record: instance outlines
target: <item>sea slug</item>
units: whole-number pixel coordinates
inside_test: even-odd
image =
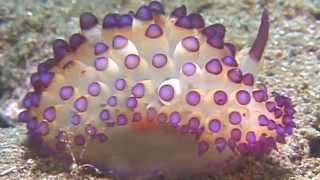
[[[280,94],[267,92],[266,86],[257,85],[255,79],[269,33],[268,11],[264,10],[257,36],[250,49],[240,51],[231,43],[224,41],[225,27],[221,24],[206,25],[202,16],[196,13],[187,13],[185,6],[178,7],[167,17],[161,2],[153,1],[146,5],[141,6],[137,11],[126,14],[107,14],[101,22],[90,11],[80,15],[81,33],[73,34],[68,41],[59,38],[53,42],[54,57],[39,64],[38,69],[31,77],[32,92],[27,93],[21,104],[24,109],[18,116],[19,121],[25,123],[28,130],[28,136],[40,153],[63,159],[72,154],[77,162],[89,163],[100,169],[121,177],[136,177],[156,173],[178,176],[221,172],[236,163],[241,157],[249,155],[258,156],[264,155],[277,148],[277,143],[285,143],[285,136],[292,134],[295,125],[293,121],[294,108],[290,99]]]

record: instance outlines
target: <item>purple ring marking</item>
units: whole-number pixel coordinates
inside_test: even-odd
[[[125,67],[131,70],[137,68],[140,63],[140,57],[137,55],[133,54],[129,54],[125,59],[124,65],[127,66]]]
[[[182,45],[187,51],[192,52],[197,52],[199,50],[200,46],[199,40],[195,37],[193,36],[190,36],[183,38],[181,42]]]
[[[250,104],[249,103],[251,99],[251,97],[248,91],[244,90],[239,90],[236,94],[236,98],[239,104],[244,105]]]
[[[137,107],[138,103],[137,99],[134,97],[129,97],[127,100],[127,107],[133,109]]]
[[[157,53],[159,54],[155,54],[152,59],[152,65],[157,68],[161,68],[165,66],[167,63],[167,56],[165,54]]]
[[[240,123],[242,119],[241,115],[240,113],[236,111],[232,111],[229,115],[229,116],[228,118],[230,123],[234,125],[236,125],[240,124]]]
[[[186,96],[185,99],[188,104],[192,106],[195,106],[199,104],[201,99],[201,98],[200,94],[196,91],[189,91]]]
[[[221,154],[225,148],[227,143],[225,139],[221,137],[217,138],[215,141],[216,148]]]
[[[220,131],[221,127],[221,122],[217,119],[212,119],[211,121],[210,119],[209,126],[209,130],[214,133],[216,133]]]
[[[74,102],[74,107],[77,111],[82,112],[86,111],[88,106],[88,102],[86,97],[82,96],[80,97],[76,100]]]
[[[127,46],[128,42],[128,39],[125,37],[121,35],[116,35],[113,39],[112,43],[112,47],[115,49],[121,49]]]
[[[222,71],[222,66],[219,60],[217,59],[212,59],[208,61],[205,66],[207,72],[212,74],[217,75],[221,73]]]
[[[71,116],[70,122],[74,125],[76,126],[80,124],[81,120],[81,116],[79,114],[75,113]]]
[[[171,101],[174,97],[174,93],[175,95],[174,89],[171,85],[167,84],[162,86],[161,86],[159,90],[159,96],[162,100],[167,101]]]
[[[73,86],[72,86],[66,85],[68,86],[64,86],[60,88],[59,95],[62,100],[66,100],[70,99],[73,95],[74,94],[74,90]]]
[[[115,96],[110,96],[107,100],[107,104],[112,107],[115,107],[117,104],[117,97]]]
[[[88,90],[87,88],[88,93],[92,96],[98,96],[100,94],[101,90],[101,85],[97,82],[93,82],[88,85]]]
[[[228,96],[227,95],[224,91],[220,90],[219,90],[215,92],[213,96],[214,102],[218,105],[222,105],[226,104],[228,100]]]
[[[131,90],[132,95],[136,97],[137,98],[142,98],[144,96],[145,92],[145,87],[143,83],[138,83],[134,85]]]
[[[47,120],[49,122],[53,122],[56,118],[56,111],[54,106],[49,106],[51,107],[47,107],[43,112],[43,118]]]
[[[191,76],[195,74],[196,70],[196,65],[193,63],[190,62],[183,64],[182,69],[182,73],[186,76]]]
[[[121,91],[125,89],[126,85],[126,81],[124,79],[120,78],[121,79],[117,79],[115,82],[115,89]]]
[[[230,135],[231,133],[231,138],[235,141],[240,141],[242,132],[241,131],[239,128],[234,128],[232,129]]]
[[[123,126],[127,124],[128,122],[128,118],[123,114],[119,114],[116,121],[118,126]]]
[[[95,60],[95,65],[94,65],[97,71],[104,71],[108,66],[108,59],[105,57],[97,57]]]
[[[146,30],[145,35],[145,36],[149,38],[154,39],[161,37],[163,35],[163,31],[161,27],[157,24],[150,24]]]
[[[101,121],[106,121],[110,119],[110,112],[106,109],[102,110],[99,114],[99,117]]]

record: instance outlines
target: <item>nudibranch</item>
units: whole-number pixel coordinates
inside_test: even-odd
[[[31,142],[43,153],[57,157],[71,154],[77,162],[87,163],[118,176],[133,177],[157,173],[173,176],[216,173],[227,169],[242,157],[249,155],[258,156],[270,153],[279,144],[286,142],[286,136],[291,135],[295,126],[293,119],[295,111],[290,98],[276,93],[269,93],[265,86],[257,84],[255,80],[268,37],[269,29],[268,11],[263,11],[257,36],[249,50],[238,52],[234,44],[224,41],[226,28],[221,24],[206,25],[202,16],[196,13],[187,13],[185,6],[178,7],[167,17],[161,2],[153,1],[146,5],[141,6],[137,11],[126,14],[107,14],[101,22],[90,12],[81,13],[80,20],[81,33],[72,34],[68,41],[59,38],[53,42],[54,57],[39,64],[37,71],[31,76],[32,92],[27,93],[21,103],[24,109],[19,115],[18,120],[26,124]]]

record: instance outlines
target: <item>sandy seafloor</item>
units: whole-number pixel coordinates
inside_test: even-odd
[[[246,0],[242,1],[232,0],[225,1],[215,0],[199,0],[195,1],[181,0],[164,0],[167,12],[179,5],[185,4],[189,10],[202,13],[207,21],[212,23],[216,22],[223,23],[227,29],[227,38],[233,42],[240,48],[247,47],[253,41],[258,25],[262,7],[267,7],[271,14],[271,27],[270,38],[264,56],[264,64],[259,75],[258,81],[265,83],[271,91],[276,91],[291,97],[296,106],[295,120],[297,127],[293,135],[288,139],[288,143],[280,147],[278,152],[274,152],[268,157],[261,161],[249,160],[236,171],[222,176],[212,177],[191,177],[186,179],[239,180],[304,180],[309,179],[320,180],[320,0],[294,0],[290,1],[278,0]],[[72,0],[68,1],[60,0],[0,0],[0,113],[2,120],[8,120],[10,126],[5,128],[6,124],[0,123],[0,179],[112,179],[112,178],[86,172],[79,166],[66,167],[54,164],[50,161],[41,160],[32,154],[26,144],[25,128],[21,125],[16,123],[17,104],[29,88],[27,81],[37,64],[52,55],[50,44],[56,38],[65,38],[74,33],[79,31],[78,20],[79,14],[84,11],[91,11],[101,18],[106,14],[112,12],[127,12],[135,9],[146,1],[114,0]]]

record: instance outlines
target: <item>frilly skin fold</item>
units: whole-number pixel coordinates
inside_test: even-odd
[[[38,69],[31,77],[32,92],[27,93],[21,104],[24,110],[19,114],[19,121],[25,123],[32,146],[36,148],[40,154],[64,160],[70,159],[71,155],[80,163],[89,163],[101,170],[123,179],[160,174],[176,176],[184,176],[200,174],[214,174],[226,171],[237,164],[244,155],[260,156],[270,153],[280,143],[285,143],[285,137],[291,134],[295,125],[293,121],[294,109],[290,98],[274,93],[269,93],[266,88],[256,85],[255,78],[268,38],[269,28],[268,11],[263,10],[260,26],[255,41],[247,54],[241,55],[232,43],[223,41],[227,30],[222,24],[206,25],[201,15],[196,13],[188,13],[185,6],[178,7],[166,17],[163,5],[159,2],[153,1],[146,5],[141,6],[135,13],[123,14],[107,14],[101,22],[94,14],[87,12],[80,15],[81,32],[72,35],[68,40],[58,39],[53,42],[53,51],[54,57],[39,64]]]

